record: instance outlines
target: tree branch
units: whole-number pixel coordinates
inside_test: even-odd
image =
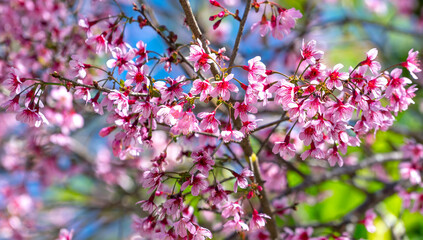
[[[60,81],[69,82],[73,84],[75,86],[85,87],[86,88],[93,89],[108,93],[114,91],[111,89],[107,88],[96,85],[89,85],[81,83],[78,82],[61,76],[56,72],[55,72],[50,75],[53,77],[60,80]],[[142,97],[146,97],[147,95],[148,94],[131,92],[128,94],[131,96]],[[66,87],[65,85],[64,87]]]
[[[140,1],[145,7],[141,10],[139,11],[143,16],[146,20],[149,26],[155,30],[158,35],[165,41],[167,45],[175,49],[177,49],[176,48],[175,44],[170,41],[169,40],[160,30],[157,26],[158,25],[159,25],[157,20],[154,15],[152,9],[145,4],[144,1]],[[186,65],[181,65],[185,72],[192,78],[194,77],[194,74],[189,74],[189,72],[187,68],[186,67],[187,64],[194,73],[194,67],[191,62],[189,62],[183,54],[179,51],[177,51],[182,60]],[[201,72],[198,72],[198,74],[202,79],[206,79],[205,78]],[[151,19],[147,18],[150,17]]]
[[[403,158],[403,154],[400,152],[392,152],[387,154],[377,154],[362,161],[356,165],[344,167],[335,168],[334,170],[323,175],[315,178],[311,177],[305,179],[305,181],[295,187],[289,188],[282,192],[278,197],[280,198],[292,193],[301,191],[308,187],[321,183],[330,179],[333,179],[342,175],[349,174],[353,173],[360,169],[376,164],[381,163],[400,160]]]
[[[210,50],[207,45],[207,42],[205,37],[202,33],[200,29],[193,13],[190,5],[189,0],[179,0],[180,3],[186,16],[186,22],[189,27],[197,40],[198,38],[202,43],[203,48],[207,54],[211,54]],[[215,63],[211,63],[211,70],[213,74],[213,76],[219,75],[219,71]]]
[[[232,70],[232,68],[231,68],[234,64],[239,47],[240,42],[242,37],[244,28],[249,12],[251,8],[251,0],[247,0],[247,1],[243,15],[243,16],[240,23],[237,35],[235,42],[230,59],[229,64],[229,68],[228,73],[230,74]]]

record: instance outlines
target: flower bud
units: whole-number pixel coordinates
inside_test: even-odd
[[[217,7],[222,7],[220,3],[215,0],[209,0],[210,4]]]
[[[219,26],[222,20],[220,20],[216,22],[213,24],[213,30],[216,30]]]

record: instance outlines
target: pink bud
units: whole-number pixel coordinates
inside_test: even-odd
[[[210,1],[210,5],[211,3],[212,5],[217,7],[221,7],[221,4],[215,0],[208,0]]]
[[[209,21],[214,21],[217,17],[217,15],[214,15],[209,17]]]
[[[216,30],[219,26],[222,20],[220,20],[216,22],[213,24],[213,30]]]
[[[108,126],[110,127],[106,127],[100,130],[99,135],[102,137],[108,136],[115,128],[116,130],[116,126]]]

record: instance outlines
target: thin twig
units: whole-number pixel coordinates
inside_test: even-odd
[[[332,171],[318,177],[306,179],[305,181],[298,185],[294,187],[287,189],[281,193],[278,197],[283,197],[289,194],[301,191],[308,187],[313,186],[326,181],[332,179],[336,178],[342,175],[349,174],[356,172],[356,171],[372,165],[392,161],[402,160],[404,155],[400,152],[392,152],[387,154],[377,154],[362,161],[356,165],[351,166],[347,166],[336,168]]]
[[[62,81],[63,81],[71,83],[75,86],[85,87],[86,88],[93,89],[108,93],[113,91],[113,89],[111,89],[103,87],[96,85],[97,86],[84,84],[61,76],[57,73],[55,72],[51,74],[51,76]],[[145,97],[148,95],[144,93],[140,93],[130,92],[129,95],[132,96],[141,97]],[[66,87],[65,85],[64,87]]]
[[[284,118],[285,118],[286,113],[285,111],[282,115],[280,120],[271,131],[266,138],[262,143],[259,149],[256,154],[257,155],[261,154],[260,153],[264,148],[271,136],[276,130]]]

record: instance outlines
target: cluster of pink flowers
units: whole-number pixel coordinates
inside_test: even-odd
[[[260,4],[256,3],[255,7],[257,10],[263,5],[266,10],[265,6],[270,6],[272,14],[269,21],[264,12],[261,19],[259,22],[255,23],[251,26],[251,30],[259,29],[259,33],[263,38],[269,31],[275,39],[281,40],[287,35],[288,35],[295,26],[297,19],[302,18],[302,13],[294,8],[288,9],[282,7],[274,2],[268,1],[264,1]],[[273,9],[275,9],[277,14],[275,16]]]
[[[406,110],[410,104],[414,103],[412,99],[415,95],[416,89],[414,85],[406,88],[411,82],[407,77],[401,77],[402,70],[397,68],[390,72],[386,71],[380,72],[381,65],[376,61],[377,49],[372,49],[367,54],[367,58],[355,67],[350,67],[348,72],[342,72],[343,64],[338,64],[332,69],[327,69],[321,60],[323,52],[315,49],[316,44],[313,40],[303,45],[301,51],[301,61],[299,69],[303,69],[300,78],[294,77],[282,79],[272,83],[269,91],[275,93],[275,100],[289,114],[290,118],[297,126],[301,126],[299,130],[299,138],[307,146],[311,148],[300,155],[303,160],[310,156],[319,159],[327,159],[332,167],[336,164],[343,165],[343,160],[338,151],[346,155],[347,146],[359,146],[360,142],[359,136],[365,135],[371,131],[386,130],[393,124],[394,117],[398,112]],[[286,161],[294,156],[295,149],[293,145],[289,143],[290,136],[288,132],[284,141],[276,142],[272,152],[279,153]],[[413,62],[414,53],[410,52],[411,56],[406,61]],[[385,106],[380,103],[384,98],[389,102]],[[417,70],[409,67],[410,73]],[[403,63],[404,67],[409,65],[407,63]],[[366,72],[370,69],[370,75]]]
[[[414,185],[422,185],[422,178],[421,173],[423,169],[423,145],[416,143],[413,141],[407,141],[405,145],[402,148],[403,153],[405,158],[411,160],[404,162],[400,163],[399,167],[401,176],[403,179],[407,179]]]

